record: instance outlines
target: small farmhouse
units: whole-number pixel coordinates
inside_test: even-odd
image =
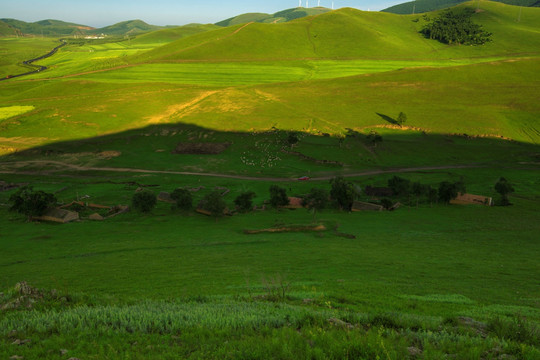
[[[351,209],[353,212],[364,211],[381,211],[385,208],[381,205],[364,202],[358,201],[354,201],[353,205]]]
[[[449,202],[452,204],[460,204],[464,205],[469,204],[476,204],[488,206],[492,206],[493,205],[493,201],[491,197],[487,197],[479,195],[470,194],[464,193],[466,194],[458,194],[458,197],[457,197]]]

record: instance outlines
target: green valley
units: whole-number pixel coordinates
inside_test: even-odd
[[[0,37],[0,358],[49,359],[174,359],[179,358],[278,359],[534,359],[540,357],[539,221],[540,171],[540,8],[523,7],[516,22],[517,6],[483,0],[461,3],[454,9],[477,8],[470,19],[492,34],[492,41],[477,46],[449,45],[425,38],[419,31],[439,13],[405,15],[349,9],[303,12],[302,7],[275,14],[246,14],[215,25],[188,25],[101,39],[62,37]],[[53,195],[55,206],[77,211],[80,220],[64,224],[34,220],[22,212],[9,211],[26,185]],[[467,193],[492,198],[495,205],[445,203],[442,196],[444,184],[464,185]],[[22,62],[48,53],[61,39],[67,43],[54,55],[33,63],[47,69],[26,76],[12,77],[29,70]],[[147,214],[133,209],[133,198],[148,191],[161,199]],[[288,208],[272,207],[272,185],[276,185],[292,198]],[[186,189],[192,196],[192,209],[183,211],[172,197],[175,189]],[[334,184],[342,181],[353,204],[343,207]],[[319,210],[307,200],[314,189],[320,189],[326,206]],[[246,213],[236,208],[240,196],[252,192],[255,196]],[[227,210],[212,211],[208,203],[217,192]],[[498,186],[503,176],[512,186],[505,204]]]

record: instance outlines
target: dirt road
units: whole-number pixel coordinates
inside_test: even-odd
[[[161,174],[212,177],[243,180],[257,181],[278,182],[295,181],[297,178],[269,177],[260,177],[213,173],[189,172],[165,170],[156,170],[132,168],[96,167],[83,166],[56,161],[34,160],[36,161],[24,161],[4,162],[0,163],[0,174],[18,174],[42,176],[46,175],[49,176],[55,173],[68,171],[83,172],[93,171],[117,173]],[[310,181],[326,181],[338,175],[345,177],[360,177],[384,174],[401,173],[420,171],[440,170],[474,168],[480,168],[485,166],[476,164],[458,165],[436,166],[417,167],[395,168],[346,173],[341,174],[337,173],[330,175],[310,177]],[[31,170],[27,171],[22,168],[27,166],[42,167],[42,170]],[[306,174],[298,174],[301,176]]]

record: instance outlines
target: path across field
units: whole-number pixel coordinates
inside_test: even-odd
[[[156,170],[132,168],[96,167],[83,166],[56,161],[36,160],[34,161],[20,161],[0,163],[0,174],[43,175],[49,175],[56,172],[69,170],[85,172],[92,171],[130,173],[161,174],[212,177],[256,181],[279,182],[293,181],[297,178],[269,177],[260,177],[213,173],[189,172],[165,170]],[[315,181],[326,181],[331,179],[338,175],[345,177],[358,177],[385,174],[435,170],[459,169],[470,168],[482,168],[486,165],[472,164],[467,165],[457,165],[435,166],[396,168],[377,170],[372,170],[343,174],[336,174],[311,177],[310,180]],[[19,171],[20,168],[28,165],[51,166],[50,169],[35,171]]]

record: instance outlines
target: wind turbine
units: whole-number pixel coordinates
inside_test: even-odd
[[[306,8],[309,8],[309,0],[306,0]]]
[[[299,0],[299,4],[298,7],[302,7],[302,0]]]
[[[332,1],[332,10],[334,10],[334,1]]]
[[[316,6],[320,7],[320,0],[318,0],[318,5]]]

